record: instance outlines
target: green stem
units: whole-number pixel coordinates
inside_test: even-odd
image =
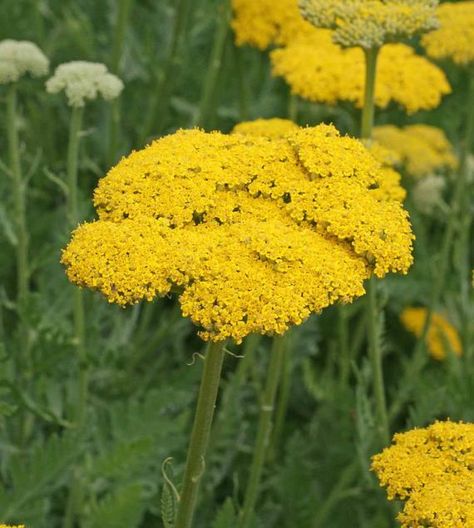
[[[368,282],[367,323],[369,350],[369,354],[372,368],[373,386],[376,403],[377,421],[377,427],[380,439],[383,444],[388,444],[390,437],[390,433],[388,420],[382,364],[382,353],[380,341],[379,330],[380,322],[377,302],[375,278],[372,276]],[[372,48],[370,49],[364,49],[366,68],[364,102],[361,121],[361,138],[367,140],[371,140],[374,121],[376,72],[379,48]]]
[[[74,107],[72,111],[69,133],[69,139],[67,157],[67,175],[68,197],[67,211],[69,223],[71,228],[75,228],[79,222],[78,205],[78,183],[77,179],[81,126],[82,128],[83,111],[83,107]]]
[[[19,331],[21,342],[21,350],[20,355],[23,363],[19,368],[26,373],[30,367],[29,334],[26,318],[26,312],[29,294],[29,276],[28,253],[29,239],[26,218],[26,189],[22,174],[17,123],[17,99],[16,86],[14,82],[8,89],[7,98],[7,133],[10,167],[13,185],[15,232],[17,241],[16,250],[17,280],[17,307],[19,319]]]
[[[249,92],[244,73],[243,57],[242,56],[243,52],[232,40],[232,46],[238,89],[238,97],[239,119],[241,121],[246,121],[249,116]]]
[[[346,387],[348,381],[351,368],[351,353],[349,343],[349,324],[348,319],[347,306],[341,304],[337,308],[338,330],[339,345],[340,365],[340,383],[342,388]]]
[[[206,455],[214,413],[220,380],[224,356],[224,341],[210,342],[206,353],[192,432],[189,445],[181,495],[179,503],[175,528],[191,528],[201,479],[205,469]]]
[[[291,121],[296,122],[297,122],[298,116],[298,98],[299,97],[294,94],[290,93],[289,95],[288,104],[288,117]]]
[[[145,118],[140,140],[141,143],[145,142],[151,133],[159,134],[163,127],[166,116],[169,100],[171,93],[173,77],[173,70],[179,59],[178,54],[185,29],[189,8],[190,0],[176,0],[175,18],[172,36],[167,58],[160,72],[156,89],[154,91],[154,98],[152,102],[151,107]]]
[[[229,0],[222,0],[222,3],[218,6],[219,18],[215,34],[213,46],[211,53],[200,104],[198,114],[193,124],[203,127],[207,125],[210,118],[211,110],[216,109],[216,103],[214,100],[217,84],[222,65],[225,48],[226,39],[229,32],[231,15],[231,8]]]
[[[376,279],[372,276],[368,282],[368,315],[368,330],[369,352],[372,370],[377,419],[377,428],[381,442],[386,446],[390,440],[390,434],[387,411],[382,363],[382,356],[379,333],[380,325],[376,293]]]
[[[372,136],[372,131],[374,120],[375,92],[376,68],[379,49],[377,48],[372,48],[370,49],[364,49],[366,69],[365,70],[365,81],[364,104],[362,111],[361,124],[361,138],[370,140]]]
[[[245,494],[243,507],[239,519],[238,528],[248,528],[253,516],[256,502],[258,498],[259,488],[271,432],[272,426],[272,418],[277,390],[281,374],[282,366],[285,350],[285,337],[275,336],[273,340],[273,344],[266,385],[261,403],[256,442],[254,450],[252,464]]]

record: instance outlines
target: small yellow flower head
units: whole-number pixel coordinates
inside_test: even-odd
[[[272,138],[282,138],[298,130],[299,126],[290,120],[278,118],[272,118],[268,119],[258,119],[251,121],[241,122],[235,126],[232,132],[251,136],[260,136]]]
[[[361,47],[367,49],[379,47],[388,42],[392,42],[411,37],[418,33],[432,30],[438,27],[436,15],[437,0],[299,0],[299,7],[304,18],[319,28],[328,28],[334,30],[333,37],[334,41],[344,47]]]
[[[274,75],[282,76],[290,86],[293,93],[312,101],[333,105],[341,101],[350,101],[360,108],[363,104],[365,80],[365,63],[362,51],[358,49],[344,49],[332,42],[330,30],[315,30],[309,35],[295,39],[285,47],[270,52]],[[375,104],[381,108],[385,108],[392,102],[399,104],[410,114],[420,110],[433,109],[439,105],[443,96],[451,91],[449,84],[443,71],[425,58],[416,54],[412,48],[403,44],[389,44],[382,48],[378,62],[375,92]]]
[[[422,213],[426,215],[432,215],[443,202],[443,192],[446,186],[446,181],[443,176],[432,174],[418,180],[413,189],[412,194],[412,198],[416,208]]]
[[[333,126],[321,125],[313,128],[297,129],[283,139],[236,134],[206,133],[199,130],[183,130],[163,138],[122,160],[99,184],[94,199],[100,220],[79,226],[62,257],[70,280],[79,285],[99,290],[112,302],[124,305],[179,291],[182,313],[203,329],[200,335],[205,339],[220,340],[231,337],[239,343],[248,333],[280,334],[336,301],[348,302],[364,293],[363,281],[373,273],[380,277],[391,271],[406,272],[412,261],[412,234],[407,213],[398,201],[382,198],[378,193],[381,165],[358,140],[341,136]]]
[[[0,528],[25,528],[25,526],[23,525],[17,525],[13,526],[13,525],[0,524]]]
[[[454,169],[459,165],[452,146],[442,130],[432,126],[420,124],[400,128],[392,125],[379,126],[374,128],[373,136],[376,141],[387,148],[399,153],[408,174],[416,178],[421,178],[432,173]]]
[[[68,104],[73,107],[83,107],[86,100],[94,100],[100,95],[106,100],[112,100],[119,96],[123,88],[123,82],[116,76],[108,72],[105,64],[83,61],[74,61],[62,64],[57,67],[53,76],[47,81],[46,86],[47,91],[53,94],[64,90],[68,100]]]
[[[435,423],[426,428],[411,430],[405,433],[395,434],[392,445],[373,457],[372,462],[372,469],[376,474],[382,486],[386,487],[389,500],[398,499],[405,501],[403,511],[397,516],[403,528],[420,528],[424,527],[437,528],[474,528],[474,424],[468,423],[445,421]]]
[[[452,352],[458,357],[462,355],[462,345],[455,327],[439,313],[433,313],[430,327],[426,339],[428,350],[432,357],[437,360],[444,360],[448,354]],[[405,328],[416,336],[421,337],[427,314],[427,308],[413,308],[406,308],[402,313],[400,318]]]
[[[378,189],[375,189],[382,199],[391,200],[395,200],[403,202],[406,197],[406,191],[401,184],[401,175],[393,168],[400,163],[400,159],[397,153],[389,150],[377,143],[372,141],[368,147],[373,156],[381,163],[381,169],[380,173],[382,177],[378,181]]]
[[[234,31],[237,45],[248,44],[263,50],[272,44],[285,44],[292,38],[305,32],[312,32],[312,25],[303,19],[298,9],[297,0],[232,0],[233,14],[232,27]]]
[[[465,1],[454,3],[444,3],[438,7],[437,13],[440,23],[440,28],[424,36],[422,42],[429,56],[436,59],[450,59],[455,63],[459,65],[468,65],[474,61],[474,1]]]
[[[47,74],[49,66],[49,61],[36,44],[28,41],[19,41],[9,39],[0,41],[0,84],[6,84],[18,81],[20,78],[28,73],[34,77],[39,77]]]

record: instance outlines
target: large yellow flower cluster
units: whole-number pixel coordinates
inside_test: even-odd
[[[206,133],[199,130],[184,130],[163,138],[122,160],[99,184],[94,199],[100,220],[79,226],[62,257],[70,280],[76,284],[100,290],[110,301],[123,305],[178,291],[183,314],[203,329],[200,335],[205,339],[220,340],[231,336],[238,342],[249,333],[283,333],[291,325],[300,323],[310,315],[337,301],[348,302],[364,293],[363,282],[372,272],[381,277],[390,271],[406,272],[412,261],[412,234],[407,213],[398,201],[382,200],[377,193],[380,165],[358,140],[341,136],[333,126],[321,125],[313,128],[299,129],[284,138],[267,138],[236,134]]]
[[[458,162],[451,144],[442,130],[432,126],[421,124],[400,127],[389,125],[375,127],[373,133],[374,139],[385,147],[398,153],[408,173],[413,177],[420,178],[437,171],[450,170],[457,168]]]
[[[420,528],[424,527],[439,528],[474,528],[474,423],[435,422],[429,427],[396,434],[392,445],[381,453],[373,457],[372,466],[380,481],[381,485],[387,487],[388,499],[399,499],[406,501],[403,510],[398,516],[403,528]]]
[[[431,355],[434,359],[441,360],[445,359],[449,353],[453,353],[459,357],[462,353],[462,345],[456,329],[448,320],[438,313],[433,313],[430,326],[426,339],[428,350]],[[405,328],[417,336],[421,336],[427,316],[427,308],[418,307],[420,308],[411,307],[404,310],[401,315],[400,318]]]
[[[356,46],[368,49],[381,46],[387,42],[395,41],[412,36],[418,33],[428,31],[438,27],[436,12],[437,0],[299,0],[299,5],[304,18],[311,22],[315,27],[333,29],[333,40],[344,47],[352,47]]]
[[[290,86],[293,93],[315,102],[334,104],[342,100],[353,102],[358,108],[363,106],[365,79],[365,63],[363,53],[360,49],[344,49],[332,42],[330,30],[316,29],[309,34],[294,39],[283,48],[274,50],[271,54],[274,75],[282,76]],[[423,57],[416,54],[412,48],[403,44],[388,44],[382,48],[378,62],[375,95],[375,104],[383,109],[392,101],[404,107],[408,113],[435,108],[439,105],[442,97],[451,91],[445,75],[439,68]]]
[[[424,36],[422,41],[430,57],[438,59],[448,58],[457,64],[462,65],[466,65],[474,61],[474,1],[462,1],[464,2],[451,3],[447,2],[442,4],[438,9],[437,13],[440,21],[440,28]]]
[[[247,121],[239,123],[235,126],[232,132],[244,135],[269,137],[270,138],[282,138],[298,130],[298,125],[291,120],[280,118],[270,118],[268,119],[258,119],[251,121]]]

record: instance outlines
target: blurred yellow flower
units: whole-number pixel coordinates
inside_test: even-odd
[[[406,272],[412,261],[412,233],[407,213],[398,201],[382,198],[377,192],[381,165],[358,140],[341,136],[333,126],[322,125],[312,128],[298,129],[283,139],[185,130],[163,138],[122,160],[99,184],[94,199],[100,220],[79,226],[62,257],[70,280],[78,285],[100,290],[110,301],[123,305],[179,291],[182,312],[202,328],[201,337],[218,341],[230,337],[239,342],[249,333],[282,334],[291,325],[301,323],[312,313],[338,301],[347,302],[364,293],[363,281],[373,273],[380,277],[391,271]]]
[[[406,502],[398,518],[403,528],[420,528],[428,526],[434,528],[474,528],[474,424],[468,423],[445,421],[435,423],[428,427],[395,434],[392,445],[373,457],[372,462],[372,470],[376,473],[381,485],[387,488],[387,495],[390,500],[398,499]]]
[[[437,13],[440,23],[440,28],[424,36],[422,42],[429,56],[436,59],[450,59],[455,63],[459,65],[466,65],[474,61],[474,1],[465,1],[453,3],[446,2],[439,6]]]
[[[436,12],[437,0],[299,0],[299,5],[304,18],[311,22],[315,27],[333,29],[333,41],[345,47],[352,47],[356,46],[368,49],[379,47],[388,42],[394,42],[438,27]]]
[[[232,132],[252,136],[260,136],[274,138],[282,138],[299,129],[298,125],[291,120],[279,118],[271,118],[267,119],[258,119],[251,121],[241,122],[234,127]]]
[[[341,101],[351,101],[360,109],[363,105],[365,78],[365,61],[361,49],[344,49],[332,42],[330,30],[316,29],[310,34],[293,40],[285,47],[270,52],[274,75],[283,77],[290,86],[293,93],[309,100],[333,105]],[[435,108],[440,104],[442,97],[451,91],[450,86],[443,71],[423,57],[416,54],[412,48],[403,44],[389,44],[382,48],[378,61],[375,94],[375,105],[385,109],[391,101],[400,104],[408,113]]]
[[[449,353],[453,353],[457,356],[462,356],[462,345],[456,329],[448,320],[438,313],[433,313],[431,322],[426,339],[428,350],[432,357],[437,360],[444,360]],[[401,315],[400,318],[405,328],[420,338],[422,333],[427,315],[427,308],[418,307],[420,308],[411,307],[404,310]]]
[[[0,524],[0,528],[25,528],[25,526],[23,525],[12,525]]]
[[[421,178],[437,171],[452,170],[458,166],[458,162],[451,144],[442,130],[432,126],[421,124],[416,124],[401,128],[391,125],[375,127],[372,135],[376,141],[387,148],[396,152],[401,156],[402,161],[405,166],[407,173],[416,178]]]

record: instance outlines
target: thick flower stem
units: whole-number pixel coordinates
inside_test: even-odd
[[[349,379],[351,368],[351,353],[349,343],[349,317],[346,305],[342,304],[337,307],[338,338],[339,342],[340,368],[339,376],[340,374],[340,382],[341,388],[346,387]]]
[[[380,441],[386,444],[390,441],[390,435],[386,402],[382,363],[382,353],[380,341],[380,334],[379,309],[377,301],[375,277],[371,277],[368,282],[367,317],[367,324],[369,348],[369,353],[372,370],[374,392],[376,403],[377,425]],[[361,129],[361,138],[367,140],[371,140],[374,120],[375,90],[377,60],[379,48],[364,49],[366,65],[364,104],[362,112]]]
[[[198,113],[193,124],[203,127],[208,126],[212,111],[216,106],[214,99],[218,80],[222,65],[227,37],[230,28],[231,8],[229,0],[222,0],[221,4],[217,6],[218,14],[217,28],[215,33],[213,46],[205,79]]]
[[[371,139],[374,120],[375,92],[376,69],[379,50],[378,48],[372,48],[370,49],[364,49],[366,67],[365,72],[365,81],[364,104],[362,111],[361,126],[361,139]]]
[[[29,346],[28,327],[26,319],[26,311],[29,291],[28,238],[28,232],[26,218],[26,190],[21,168],[16,109],[17,103],[16,85],[12,83],[8,90],[7,97],[7,107],[6,118],[10,169],[12,180],[14,207],[15,235],[17,240],[16,251],[17,279],[17,308],[19,320],[19,332],[21,345],[20,358],[20,370],[24,373],[29,372],[31,360]]]
[[[205,469],[205,462],[220,380],[224,356],[224,341],[210,342],[206,353],[196,409],[187,457],[182,489],[179,504],[175,528],[191,528],[197,500],[200,482]]]
[[[246,489],[243,506],[238,524],[238,528],[248,528],[252,519],[256,502],[258,498],[259,488],[265,460],[269,444],[272,427],[272,420],[276,395],[281,373],[285,349],[285,338],[276,336],[273,340],[270,362],[266,384],[261,404],[260,411],[256,442],[253,457],[249,478]]]

